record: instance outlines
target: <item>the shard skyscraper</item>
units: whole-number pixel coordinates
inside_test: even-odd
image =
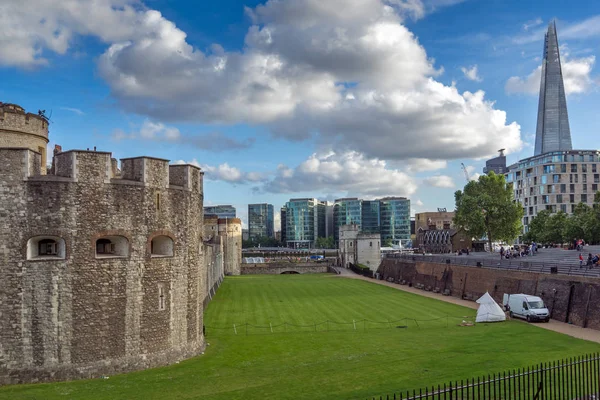
[[[565,94],[555,22],[553,21],[549,25],[545,38],[541,77],[540,91],[536,134],[535,151],[534,155],[555,151],[571,150],[572,146]]]

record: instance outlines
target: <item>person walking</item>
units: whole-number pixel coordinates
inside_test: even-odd
[[[581,253],[579,255],[580,268],[582,268],[583,264],[583,257]]]

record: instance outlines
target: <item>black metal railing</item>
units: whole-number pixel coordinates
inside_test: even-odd
[[[372,399],[425,400],[494,400],[498,399],[507,400],[583,400],[599,399],[600,389],[600,354],[592,354],[563,360],[546,363],[541,363],[535,366],[479,377],[449,383],[391,395],[372,397]]]
[[[487,257],[465,256],[423,255],[415,254],[388,253],[384,257],[388,259],[401,259],[409,261],[421,261],[435,263],[449,264],[496,269],[511,270],[549,274],[559,274],[575,276],[592,277],[600,277],[600,270],[598,267],[590,268],[584,265],[581,269],[578,265],[530,261],[530,258],[526,257],[506,260],[501,260],[498,258]]]

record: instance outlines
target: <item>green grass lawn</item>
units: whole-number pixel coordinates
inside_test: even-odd
[[[205,355],[168,367],[110,377],[106,380],[77,381],[65,383],[11,386],[0,388],[0,399],[312,399],[359,399],[496,372],[600,350],[600,345],[555,333],[518,321],[463,327],[456,326],[466,316],[474,316],[474,310],[407,293],[372,283],[326,275],[228,276],[205,314],[208,346]],[[313,325],[328,320],[347,324],[326,323]],[[403,318],[418,319],[418,323]]]

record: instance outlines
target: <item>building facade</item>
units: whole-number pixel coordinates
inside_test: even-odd
[[[287,244],[287,218],[286,207],[285,206],[280,208],[280,241],[285,247]]]
[[[571,214],[578,203],[584,203],[591,206],[594,201],[594,195],[598,190],[600,182],[600,152],[592,150],[572,150],[570,151],[548,153],[524,159],[509,167],[510,172],[506,174],[506,180],[512,187],[515,198],[523,207],[524,213],[523,221],[524,233],[528,231],[528,225],[540,210],[561,211]]]
[[[213,206],[204,206],[204,215],[213,215],[219,218],[236,218],[236,208],[231,205],[217,205]]]
[[[384,243],[389,240],[394,244],[401,245],[410,241],[410,200],[403,197],[388,197],[379,200],[380,206],[380,227],[381,239]]]
[[[454,227],[453,219],[455,215],[455,212],[449,212],[444,209],[436,212],[431,212],[415,213],[415,229],[418,230],[418,229],[425,230],[434,228],[439,230],[444,229],[453,229]]]
[[[248,204],[248,216],[249,238],[252,240],[262,237],[274,238],[274,210],[273,205],[264,203],[262,204]]]
[[[286,236],[286,243],[287,247],[296,248],[314,248],[317,238],[326,236],[326,203],[313,198],[305,198],[301,199],[291,199],[285,204]]]
[[[339,243],[338,247],[340,256],[340,263],[345,268],[349,268],[350,264],[360,264],[369,267],[374,273],[377,269],[381,261],[381,254],[380,250],[381,244],[381,238],[379,233],[371,233],[361,232],[359,226],[355,224],[340,226],[339,239]]]
[[[146,157],[122,159],[120,164],[106,152],[75,150],[55,153],[51,171],[42,171],[42,152],[17,143],[14,147],[0,147],[0,239],[3,244],[3,260],[0,264],[0,312],[3,322],[0,326],[0,384],[91,378],[169,364],[200,353],[204,349],[203,308],[222,280],[226,266],[235,273],[241,259],[241,248],[217,235],[208,238],[203,216],[203,172],[193,165],[170,165],[168,160]],[[19,112],[23,134],[29,138],[28,114]],[[227,226],[234,231],[242,225],[238,223]],[[0,143],[9,143],[1,140],[6,132],[0,132]],[[19,133],[14,128],[10,135]]]
[[[500,149],[498,156],[493,158],[486,161],[486,165],[483,169],[483,174],[487,174],[492,171],[496,174],[504,174],[508,172],[507,165],[506,157],[504,153],[504,149]]]
[[[362,200],[355,198],[342,198],[335,200],[333,213],[334,223],[334,240],[337,244],[339,240],[340,227],[344,225],[349,225],[351,224],[356,225],[360,228],[362,221]]]
[[[363,200],[361,207],[361,231],[365,233],[380,233],[380,200]]]

